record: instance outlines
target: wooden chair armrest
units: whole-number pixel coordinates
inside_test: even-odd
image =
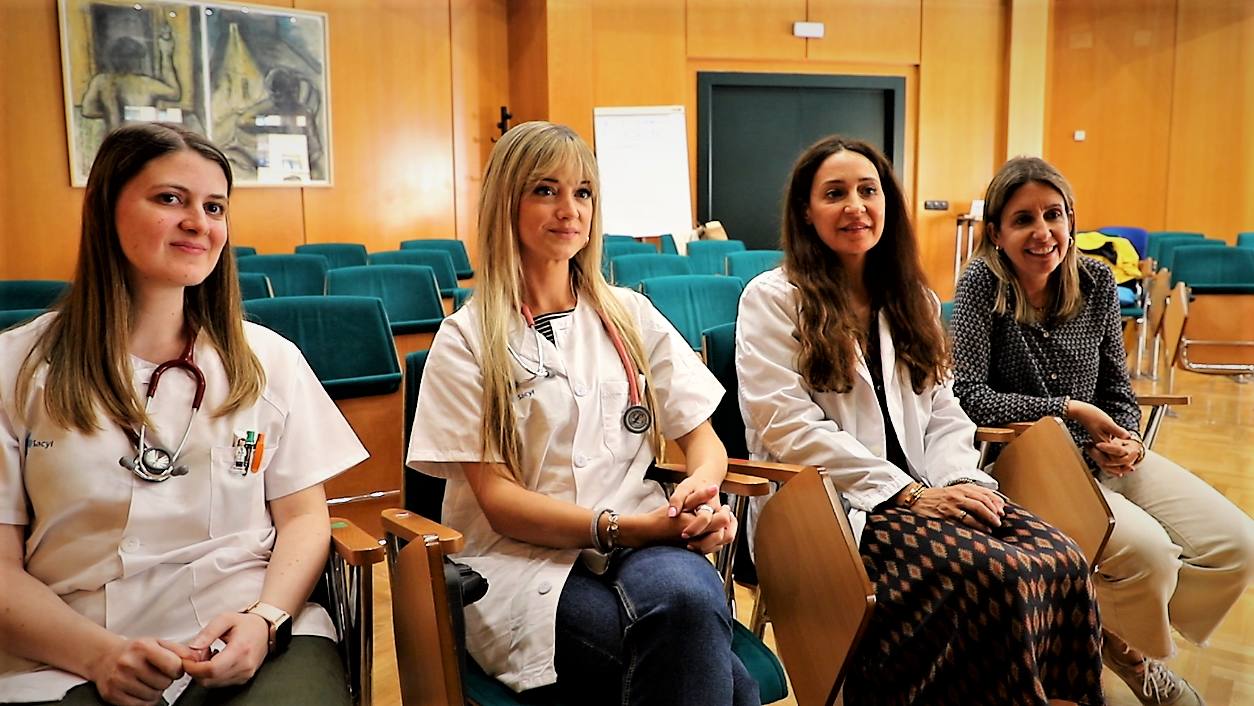
[[[1188,405],[1192,402],[1190,395],[1172,394],[1154,394],[1152,395],[1137,395],[1137,405],[1146,406],[1177,405]]]
[[[975,438],[975,442],[1008,443],[1018,436],[1018,432],[1013,429],[1005,427],[978,427],[976,433]]]
[[[382,511],[381,519],[384,530],[406,541],[411,541],[420,536],[434,535],[439,539],[443,553],[447,555],[461,551],[465,543],[464,537],[461,533],[408,510],[394,508]]]
[[[734,469],[736,472],[763,478],[780,483],[786,483],[811,466],[762,460],[729,459],[729,469]]]
[[[368,566],[382,561],[384,557],[384,549],[377,539],[349,520],[333,516],[330,520],[332,546],[336,554],[342,557],[349,566]]]
[[[724,492],[744,497],[766,496],[770,491],[769,481],[763,478],[729,471],[719,488]],[[683,481],[688,476],[685,464],[665,463],[658,463],[650,470],[646,477],[657,482],[676,484]]]

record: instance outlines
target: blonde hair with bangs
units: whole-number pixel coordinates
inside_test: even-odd
[[[1007,161],[994,176],[989,185],[985,197],[984,226],[972,258],[980,257],[1003,285],[997,289],[993,311],[1005,315],[1010,308],[1010,292],[1014,294],[1014,318],[1018,323],[1031,324],[1045,320],[1064,321],[1074,317],[1083,309],[1084,299],[1080,284],[1078,248],[1075,243],[1075,200],[1073,188],[1059,170],[1041,158],[1022,156]],[[1063,199],[1069,226],[1069,246],[1060,264],[1049,277],[1046,289],[1050,300],[1041,312],[1032,306],[1011,262],[994,240],[1007,204],[1018,190],[1027,183],[1037,183],[1055,190]]]
[[[586,179],[594,196],[589,242],[571,259],[570,274],[575,294],[604,315],[620,335],[633,365],[645,376],[645,395],[642,401],[656,416],[657,404],[642,338],[632,317],[613,292],[601,273],[602,235],[598,171],[594,155],[584,141],[569,127],[536,120],[512,128],[496,143],[488,159],[479,203],[478,241],[482,273],[470,304],[477,307],[482,334],[483,412],[481,431],[484,458],[498,452],[515,480],[522,481],[520,441],[512,402],[517,387],[507,349],[511,326],[523,321],[521,314],[523,284],[517,222],[521,198],[541,180],[571,165]],[[659,425],[655,422],[650,429],[650,443],[655,455],[662,448],[663,440]]]

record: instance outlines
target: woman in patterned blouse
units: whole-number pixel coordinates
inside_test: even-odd
[[[990,183],[985,199],[985,227],[974,257],[959,280],[951,326],[956,370],[955,390],[964,409],[978,425],[1000,425],[1053,415],[1063,418],[1096,475],[1117,523],[1095,577],[1104,627],[1103,661],[1130,685],[1144,704],[1200,704],[1205,702],[1189,684],[1158,661],[1174,654],[1171,626],[1192,641],[1203,643],[1244,591],[1254,573],[1254,522],[1221,494],[1187,470],[1144,447],[1140,437],[1140,411],[1130,385],[1114,279],[1107,265],[1079,256],[1074,246],[1074,196],[1069,183],[1055,168],[1039,158],[1018,157],[1006,163]]]

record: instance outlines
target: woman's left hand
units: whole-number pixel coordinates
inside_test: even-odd
[[[261,616],[249,613],[228,612],[218,615],[189,642],[188,647],[197,654],[197,658],[184,657],[183,670],[206,688],[241,684],[250,680],[267,657],[269,641],[269,624]],[[209,651],[209,646],[219,638],[227,646],[215,655]]]
[[[1116,477],[1121,477],[1135,471],[1135,463],[1142,452],[1142,447],[1140,442],[1133,438],[1117,439],[1095,443],[1088,451],[1090,456],[1106,472]]]
[[[681,536],[687,540],[686,549],[703,554],[708,554],[735,540],[738,527],[738,523],[729,506],[720,504],[715,496],[714,501],[699,504],[691,511],[686,511],[677,519],[687,523]]]

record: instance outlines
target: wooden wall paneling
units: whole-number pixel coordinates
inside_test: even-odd
[[[1044,157],[1058,167],[1071,183],[1077,195],[1077,220],[1081,227],[1090,228],[1098,225],[1095,221],[1101,214],[1093,210],[1100,181],[1098,146],[1102,134],[1097,125],[1101,111],[1097,39],[1098,10],[1090,0],[1057,0],[1051,14],[1051,44],[1049,58],[1049,78]],[[1076,142],[1073,137],[1075,130],[1085,130],[1086,141]]]
[[[549,120],[570,126],[590,145],[593,141],[594,69],[590,47],[593,36],[593,6],[585,0],[549,0],[546,20],[548,27],[548,92]]]
[[[1167,183],[1165,229],[1195,230],[1234,242],[1236,232],[1254,230],[1254,129],[1254,5],[1248,0],[1178,0],[1175,71],[1170,140],[1170,166]]]
[[[71,278],[79,243],[82,189],[71,188],[61,72],[58,16],[55,2],[47,0],[9,0],[0,4],[0,69],[4,70],[0,91],[0,209],[0,278]]]
[[[1172,128],[1172,75],[1175,58],[1175,0],[1139,0],[1127,3],[1102,3],[1092,0],[1057,3],[1055,9],[1049,113],[1046,157],[1055,163],[1071,181],[1077,193],[1077,221],[1081,228],[1096,228],[1106,224],[1137,225],[1153,230],[1163,228],[1168,174],[1168,143]],[[1075,130],[1085,130],[1085,141],[1074,140]]]
[[[1009,58],[1008,75],[1006,151],[1002,155],[1007,158],[1022,154],[1042,156],[1044,152],[1044,125],[1050,6],[1049,0],[1013,0],[1010,11],[1008,48]]]
[[[692,90],[683,69],[686,60],[684,0],[640,0],[628,3],[617,0],[592,0],[593,43],[591,48],[594,59],[594,106],[678,105],[683,103],[685,95]]]
[[[687,0],[687,51],[689,58],[720,58],[766,60],[802,60],[806,58],[806,40],[792,35],[792,24],[807,19],[807,0]]]
[[[543,0],[509,0],[507,16],[508,32],[508,72],[510,107],[514,117],[515,124],[532,120],[545,120],[549,119],[547,1]],[[587,45],[592,43],[592,37],[579,38]]]
[[[956,216],[968,212],[971,200],[982,198],[989,179],[1002,161],[1006,128],[1004,107],[1007,93],[1007,17],[1005,5],[997,0],[984,0],[956,3],[939,0],[924,0],[918,106],[917,189],[913,203],[922,259],[930,284],[942,299],[952,299],[954,277],[953,266]],[[948,199],[949,211],[925,211],[922,207],[924,199]]]
[[[499,108],[509,104],[508,70],[509,66],[507,14],[506,0],[483,0],[473,3],[464,3],[451,0],[449,4],[451,16],[452,59],[453,161],[455,177],[455,202],[456,234],[466,245],[472,264],[478,263],[477,222],[477,204],[482,182],[482,173],[494,141],[498,135]]]
[[[403,238],[448,237],[455,232],[454,201],[450,24],[448,0],[299,0],[299,8],[329,13],[331,51],[334,187],[304,189],[306,242],[363,242],[369,251],[395,249]]]
[[[808,0],[808,21],[825,22],[825,38],[806,40],[808,59],[814,60],[867,62],[912,65],[920,62],[920,47],[922,0],[876,0],[872,5],[863,0]]]

